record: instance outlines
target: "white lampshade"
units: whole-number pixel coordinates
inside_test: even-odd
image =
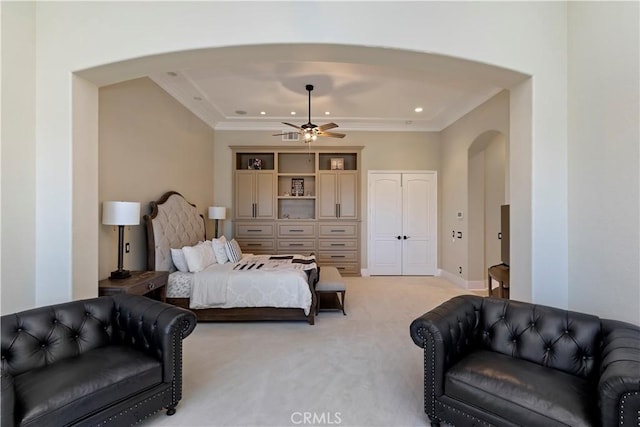
[[[208,218],[211,219],[225,219],[226,217],[226,207],[209,207],[208,210]]]
[[[102,224],[109,225],[138,225],[140,221],[140,203],[136,202],[110,201],[105,201],[103,204]]]

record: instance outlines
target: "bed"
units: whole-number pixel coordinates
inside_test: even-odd
[[[194,273],[184,273],[176,270],[171,257],[171,249],[195,245],[200,241],[206,240],[204,217],[197,212],[196,206],[190,203],[178,192],[171,191],[164,194],[159,200],[150,203],[151,213],[143,217],[145,223],[147,242],[147,270],[170,271],[166,302],[195,312],[199,321],[246,321],[269,320],[305,320],[313,326],[317,298],[313,288],[318,276],[318,268],[305,269],[305,280],[298,292],[311,295],[304,307],[241,306],[243,298],[230,291],[235,296],[231,302],[208,308],[192,308],[190,296]],[[255,268],[243,275],[251,275],[254,281],[265,287],[275,286],[274,273],[268,267],[270,262],[277,262],[284,256],[274,254],[273,256],[254,256],[254,258],[244,258],[237,263],[224,264],[217,267],[224,274],[235,274],[244,265],[244,272],[251,265],[266,265],[260,269]],[[268,261],[273,257],[274,261]]]

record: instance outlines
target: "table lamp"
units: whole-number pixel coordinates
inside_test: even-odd
[[[127,278],[131,276],[130,271],[123,269],[123,252],[124,226],[129,225],[138,225],[140,221],[140,203],[135,202],[111,201],[103,202],[102,225],[118,225],[118,266],[116,271],[111,272],[110,279],[114,279],[118,280]]]
[[[209,219],[214,219],[215,221],[215,237],[218,238],[218,221],[220,220],[224,220],[226,217],[226,207],[209,207],[208,210],[208,215]]]

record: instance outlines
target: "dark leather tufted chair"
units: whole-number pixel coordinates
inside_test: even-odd
[[[33,309],[1,317],[1,354],[2,368],[1,427],[18,426],[115,425],[120,426],[135,424],[166,406],[168,415],[173,414],[182,394],[182,341],[196,326],[195,316],[192,312],[140,296],[128,295],[115,295],[71,302]]]
[[[424,409],[434,427],[443,421],[456,426],[640,426],[640,327],[626,323],[540,305],[494,298],[466,295],[453,298],[413,321],[409,332],[416,345],[424,349]]]

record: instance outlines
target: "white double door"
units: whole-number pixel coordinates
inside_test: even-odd
[[[437,263],[437,173],[432,171],[422,172],[372,172],[368,176],[369,189],[368,194],[369,212],[368,266],[370,275],[436,275]]]

